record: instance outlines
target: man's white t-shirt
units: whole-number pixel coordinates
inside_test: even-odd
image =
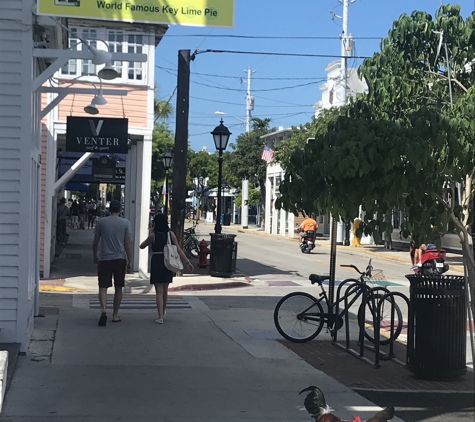
[[[131,233],[131,226],[129,220],[118,216],[111,216],[99,219],[97,223],[93,234],[100,236],[99,251],[98,257],[99,261],[105,261],[119,259],[127,259],[127,254],[126,254],[124,241],[127,234]]]

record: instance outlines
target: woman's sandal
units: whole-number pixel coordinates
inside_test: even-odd
[[[98,323],[99,326],[106,326],[107,320],[107,315],[106,313],[102,313]]]

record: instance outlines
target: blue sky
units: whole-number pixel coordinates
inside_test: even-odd
[[[197,151],[205,145],[210,152],[216,150],[210,133],[223,117],[224,123],[232,133],[230,143],[245,130],[245,124],[241,122],[246,116],[247,68],[254,70],[252,77],[252,94],[256,100],[252,116],[272,119],[271,126],[287,128],[310,121],[314,111],[312,104],[321,99],[320,85],[326,78],[325,66],[337,58],[327,57],[305,57],[219,53],[199,53],[191,64],[189,130],[189,140],[192,148]],[[336,0],[300,0],[293,2],[286,0],[235,0],[234,28],[230,29],[171,26],[156,50],[156,82],[160,99],[168,100],[176,88],[178,53],[179,49],[202,50],[229,50],[245,52],[258,52],[326,55],[339,55],[342,24],[339,18],[331,19],[331,11],[341,16],[343,6]],[[356,0],[349,6],[349,31],[355,39],[355,56],[370,56],[379,49],[379,40],[385,37],[393,22],[403,13],[410,13],[414,10],[423,10],[433,14],[440,6],[442,0]],[[460,0],[464,17],[469,15],[475,8],[475,0]],[[363,60],[352,59],[348,61],[350,67],[357,67]],[[175,117],[169,120],[170,128],[175,132]],[[216,115],[215,111],[221,111],[236,117]],[[176,106],[176,96],[172,96],[171,103]],[[325,37],[323,40],[304,37]],[[244,36],[254,38],[238,38]]]

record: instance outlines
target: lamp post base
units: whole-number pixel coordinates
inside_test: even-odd
[[[215,225],[215,234],[221,234],[222,232],[222,228],[221,224],[217,223]]]

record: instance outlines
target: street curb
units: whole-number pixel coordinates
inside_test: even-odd
[[[89,291],[81,288],[65,286],[51,285],[40,285],[39,287],[39,291],[42,292],[84,292]]]
[[[0,414],[2,410],[3,400],[5,395],[6,389],[7,380],[8,362],[8,352],[6,351],[0,351]]]

